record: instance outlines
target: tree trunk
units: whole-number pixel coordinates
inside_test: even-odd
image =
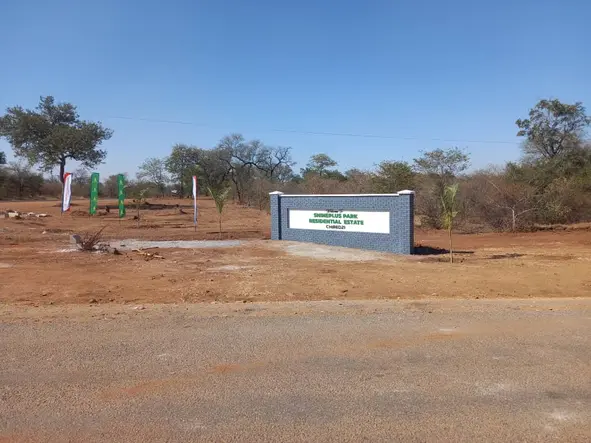
[[[219,238],[221,241],[222,237],[222,216],[220,212],[219,219]]]
[[[59,174],[60,181],[63,185],[64,181],[65,167],[66,163],[66,159],[65,158],[61,158],[63,159],[60,159],[60,176]]]
[[[450,259],[450,263],[453,263],[454,261],[453,257],[453,253],[452,234],[452,230],[451,225],[448,231],[449,237],[449,241]]]
[[[516,228],[516,217],[515,210],[516,209],[512,208],[512,232],[515,232]]]

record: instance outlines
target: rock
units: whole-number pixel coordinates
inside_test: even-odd
[[[21,218],[19,213],[17,212],[7,212],[8,218],[12,218],[19,219]]]
[[[39,213],[41,214],[36,214],[37,219],[38,218],[42,218],[51,217],[51,215],[44,213]]]
[[[146,309],[145,306],[136,306],[132,309],[137,310],[144,310]]]
[[[72,234],[70,238],[70,243],[77,245],[79,245],[82,243],[82,239],[81,239],[80,235],[76,234]]]
[[[116,248],[113,249],[113,254],[116,255],[124,255]]]
[[[94,304],[98,303],[98,300],[96,298],[92,298],[89,302],[89,303]]]

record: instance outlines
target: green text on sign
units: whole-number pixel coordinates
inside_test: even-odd
[[[350,211],[328,211],[324,212],[301,210],[293,210],[289,209],[289,229],[296,229],[323,230],[337,230],[343,232],[356,232],[379,233],[385,234],[390,233],[390,212]]]

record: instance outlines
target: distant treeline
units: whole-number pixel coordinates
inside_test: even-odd
[[[128,178],[126,193],[129,199],[143,192],[147,197],[168,196],[189,197],[191,193],[191,177],[197,174],[202,194],[208,188],[217,190],[230,189],[234,200],[240,204],[267,210],[269,192],[279,190],[288,193],[391,193],[406,189],[416,190],[416,213],[422,224],[428,227],[442,228],[442,195],[445,187],[458,182],[459,227],[469,231],[491,230],[524,230],[538,224],[571,223],[591,220],[591,144],[587,141],[585,131],[591,122],[581,103],[565,104],[557,100],[542,100],[530,111],[527,119],[517,120],[518,136],[523,137],[522,160],[468,173],[470,158],[469,152],[453,147],[425,152],[411,162],[384,160],[370,170],[351,169],[341,172],[336,161],[323,153],[315,154],[304,167],[296,171],[289,147],[269,146],[258,140],[247,141],[239,133],[226,136],[211,150],[183,144],[174,145],[168,157],[145,159],[134,179]],[[26,160],[0,167],[0,199],[47,197],[58,197],[62,191],[60,179],[47,178],[32,170]],[[89,196],[89,169],[80,169],[74,172],[73,196]],[[100,196],[112,198],[117,197],[117,175],[103,177]],[[0,163],[5,163],[5,158],[0,152]],[[0,135],[8,133],[6,127]]]

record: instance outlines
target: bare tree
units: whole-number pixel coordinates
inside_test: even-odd
[[[232,134],[223,138],[218,145],[216,151],[221,161],[226,165],[229,179],[232,181],[239,203],[246,203],[249,197],[247,189],[252,187],[254,180],[258,173],[262,173],[269,181],[276,181],[283,177],[291,176],[291,166],[295,163],[291,162],[290,148],[284,147],[270,147],[265,145],[259,140],[253,140],[247,143],[241,134]]]
[[[535,201],[536,192],[533,188],[523,184],[508,182],[502,179],[495,183],[494,179],[487,181],[496,191],[496,198],[491,199],[491,204],[508,212],[510,219],[510,227],[511,231],[516,231],[518,222],[521,216],[536,210]]]

